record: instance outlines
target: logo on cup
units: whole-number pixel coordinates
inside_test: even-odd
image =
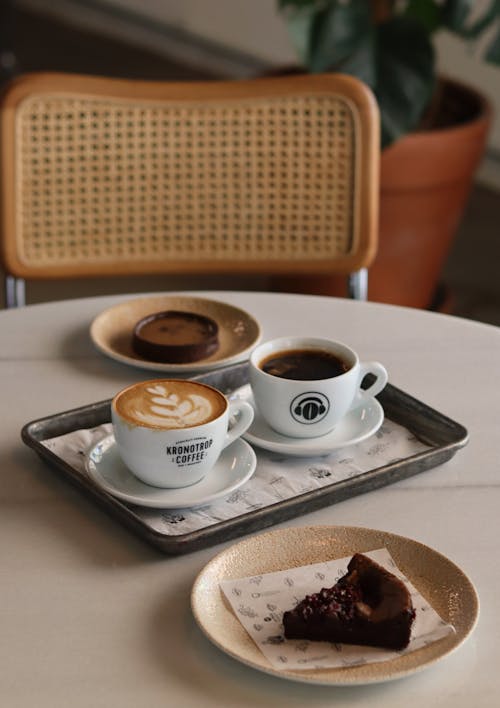
[[[309,392],[298,395],[294,398],[290,406],[290,411],[292,416],[297,422],[305,424],[315,423],[321,420],[327,415],[330,405],[329,400],[324,394],[317,392]]]
[[[193,465],[201,462],[207,457],[207,452],[211,447],[213,443],[213,438],[200,437],[176,442],[175,444],[166,446],[166,453],[173,463],[181,467],[188,465]]]

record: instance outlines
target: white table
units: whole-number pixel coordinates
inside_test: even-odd
[[[182,556],[167,557],[143,543],[55,473],[21,442],[19,432],[25,422],[110,397],[124,385],[151,375],[107,359],[95,350],[87,332],[92,319],[101,311],[126,297],[104,297],[37,305],[0,313],[1,355],[0,575],[1,579],[0,704],[8,707],[181,707],[352,706],[408,707],[415,706],[492,707],[500,701],[498,662],[500,654],[500,564],[498,560],[500,529],[499,432],[500,328],[416,310],[324,298],[247,293],[208,292],[197,295],[226,300],[251,312],[262,324],[265,338],[289,334],[321,335],[347,341],[366,359],[378,359],[387,365],[391,382],[468,427],[471,442],[446,464],[410,479],[298,518],[283,525],[346,524],[382,529],[414,538],[440,551],[460,566],[475,583],[481,602],[481,618],[473,635],[459,650],[422,672],[394,682],[361,687],[333,688],[300,684],[268,676],[228,658],[205,638],[190,615],[189,594],[196,575],[223,545]]]

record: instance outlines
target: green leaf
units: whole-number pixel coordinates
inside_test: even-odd
[[[377,84],[377,69],[375,57],[376,43],[376,33],[375,28],[371,28],[370,32],[356,48],[352,54],[339,64],[338,69],[340,72],[355,76],[364,82],[375,92]]]
[[[311,37],[314,19],[315,19],[315,12],[310,11],[295,12],[290,14],[287,19],[288,30],[292,41],[299,57],[300,61],[303,65],[307,65],[309,60]]]
[[[398,13],[383,24],[373,24],[370,3],[365,0],[324,0],[320,3],[315,2],[307,3],[300,0],[281,0],[287,7],[294,6],[294,10],[288,16],[290,31],[294,33],[295,44],[300,47],[304,65],[312,72],[337,71],[356,76],[372,88],[378,101],[381,113],[382,131],[382,145],[386,146],[402,135],[416,128],[432,94],[435,78],[434,53],[428,29],[430,25],[434,26],[435,20],[428,16],[425,22],[420,18]],[[431,12],[431,4],[426,2],[428,11]]]
[[[484,31],[494,24],[497,24],[500,19],[500,0],[490,0],[488,5],[476,19],[471,19],[471,11],[474,4],[473,0],[447,0],[443,9],[443,25],[453,32],[466,39],[475,39],[482,35]]]
[[[370,5],[364,0],[352,0],[347,4],[335,1],[329,3],[328,7],[316,14],[311,28],[309,54],[307,64],[311,72],[321,72],[331,70],[336,68],[357,50],[359,46],[366,42],[366,36],[372,32]]]
[[[416,128],[433,92],[435,79],[434,60],[434,51],[428,35],[419,23],[413,21],[409,18],[402,16],[394,18],[379,27],[377,42],[377,77],[375,92],[381,113],[382,133],[382,145],[386,146],[402,135]]]
[[[419,22],[425,27],[427,31],[431,33],[437,30],[441,24],[441,9],[435,1],[436,0],[409,0],[408,4],[404,12],[407,17]]]
[[[284,14],[290,36],[302,64],[307,66],[309,63],[310,49],[314,40],[312,39],[313,25],[318,15],[325,11],[329,6],[337,4],[338,0],[278,0],[278,8]]]
[[[444,26],[453,31],[460,33],[465,29],[470,13],[473,8],[475,0],[445,0],[445,1],[442,7],[442,19]]]
[[[492,25],[498,25],[500,20],[500,0],[495,0],[493,3],[485,13],[463,33],[466,38],[477,38]]]
[[[496,33],[493,39],[489,45],[485,53],[485,59],[490,62],[495,64],[500,65],[500,27]]]

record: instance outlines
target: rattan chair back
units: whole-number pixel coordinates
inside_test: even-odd
[[[352,77],[331,74],[199,83],[137,81],[41,72],[18,77],[4,91],[0,107],[1,131],[1,252],[6,274],[21,280],[166,273],[351,273],[368,267],[376,254],[379,170],[379,122],[377,106],[369,89]]]

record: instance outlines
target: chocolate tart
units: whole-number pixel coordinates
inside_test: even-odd
[[[217,323],[209,317],[195,313],[175,310],[170,310],[151,314],[138,321],[133,330],[132,346],[135,353],[149,360],[164,363],[185,363],[194,362],[208,357],[216,351],[219,347]]]
[[[415,614],[410,595],[404,583],[391,573],[363,554],[355,554],[349,563],[347,572],[333,587],[324,588],[317,593],[307,596],[292,610],[285,612],[283,616],[284,631],[286,639],[304,639],[380,647],[398,650],[404,649],[408,645]]]

